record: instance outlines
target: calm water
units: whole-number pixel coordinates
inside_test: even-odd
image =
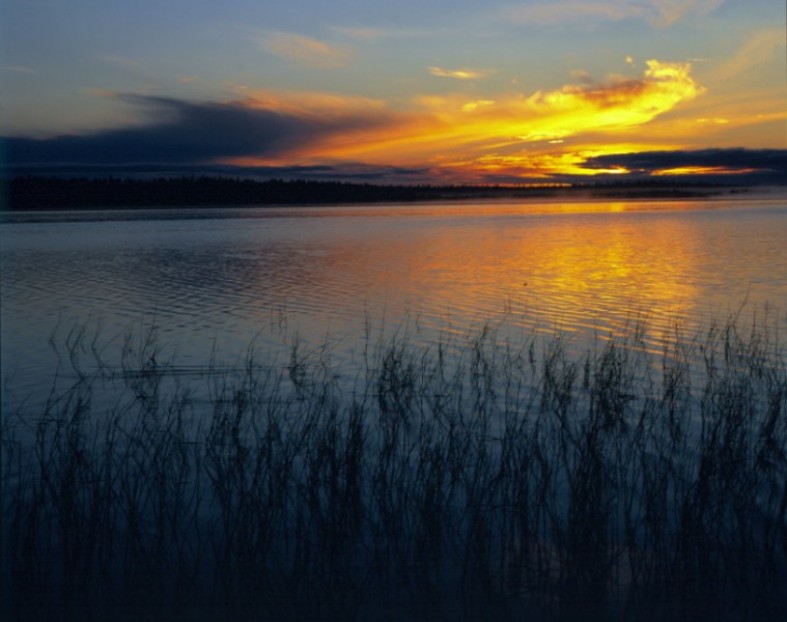
[[[784,326],[787,292],[787,200],[773,196],[754,199],[665,202],[478,203],[353,207],[220,209],[6,215],[0,227],[2,282],[2,369],[5,398],[15,400],[50,385],[57,366],[49,338],[63,344],[73,326],[86,326],[110,364],[118,362],[125,333],[143,334],[155,325],[160,344],[184,366],[204,366],[211,357],[223,364],[238,364],[252,340],[263,354],[297,340],[305,350],[327,344],[334,360],[351,366],[359,358],[367,332],[390,334],[404,326],[413,341],[427,343],[469,333],[488,323],[506,334],[566,331],[576,344],[623,333],[644,316],[647,342],[654,349],[681,324],[691,329],[743,307],[744,317],[770,306],[770,315]]]

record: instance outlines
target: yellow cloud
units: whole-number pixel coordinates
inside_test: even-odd
[[[652,175],[657,177],[662,176],[681,176],[696,175],[700,174],[704,175],[708,174],[721,175],[735,175],[756,172],[757,169],[751,168],[739,168],[733,169],[721,166],[686,166],[684,167],[666,168],[653,171]]]
[[[349,51],[339,46],[329,44],[319,40],[294,33],[284,32],[272,32],[265,37],[264,46],[268,51],[282,58],[305,65],[320,68],[334,68],[344,66],[350,56]]]
[[[597,168],[587,168],[583,165],[592,158],[610,154],[627,153],[650,150],[648,145],[614,144],[602,146],[585,145],[572,148],[541,150],[534,152],[523,150],[507,155],[491,154],[475,158],[468,158],[442,162],[443,166],[459,171],[463,171],[468,175],[478,173],[502,175],[513,178],[548,178],[554,175],[572,175],[591,176],[601,174],[622,174],[629,171],[621,167],[603,169]]]
[[[616,132],[645,124],[681,103],[692,99],[705,90],[690,77],[691,68],[689,64],[671,63],[649,60],[643,78],[628,80],[615,80],[605,84],[569,85],[555,91],[539,91],[528,97],[512,97],[501,99],[483,106],[475,106],[473,101],[459,102],[455,98],[435,97],[420,100],[421,104],[450,126],[453,142],[466,144],[477,141],[494,144],[557,140],[587,132]]]
[[[569,85],[555,91],[539,91],[529,96],[522,95],[482,98],[471,98],[460,93],[415,98],[407,109],[393,109],[380,100],[315,93],[258,92],[252,94],[249,105],[268,109],[301,118],[368,120],[362,123],[341,124],[343,131],[324,133],[282,157],[309,163],[351,161],[373,164],[421,165],[461,169],[467,171],[504,171],[509,174],[545,175],[559,173],[578,173],[585,174],[622,172],[583,169],[586,158],[608,153],[599,144],[621,145],[631,130],[638,129],[705,91],[691,78],[691,65],[648,60],[642,77],[635,79],[611,79],[605,83]],[[591,146],[578,151],[576,144],[584,136],[592,136]]]
[[[457,79],[460,80],[469,80],[478,79],[486,76],[490,72],[481,71],[470,69],[457,69],[451,70],[433,66],[428,68],[429,73],[434,76]]]
[[[695,97],[704,90],[690,77],[691,66],[687,64],[673,63],[663,63],[656,60],[649,60],[643,79],[619,80],[606,84],[577,86],[569,85],[560,90],[546,93],[539,91],[528,99],[528,103],[536,109],[550,111],[584,110],[593,109],[600,111],[618,107],[621,114],[630,114],[635,122],[641,122],[645,118],[650,118],[673,107],[678,102]]]
[[[482,100],[477,100],[468,102],[462,105],[462,112],[472,112],[480,108],[494,105],[496,101],[492,100],[480,99]]]

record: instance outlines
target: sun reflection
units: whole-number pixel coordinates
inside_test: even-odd
[[[438,324],[447,317],[456,327],[504,321],[523,328],[550,331],[558,327],[589,335],[621,335],[632,329],[637,320],[645,316],[651,346],[655,349],[673,333],[676,319],[699,302],[700,295],[691,275],[695,261],[695,232],[682,220],[659,217],[655,212],[626,214],[633,206],[625,202],[543,205],[543,213],[531,213],[532,206],[512,205],[473,207],[427,208],[420,216],[445,222],[445,226],[408,228],[406,235],[393,224],[385,231],[371,232],[357,256],[364,259],[351,266],[336,267],[337,272],[360,271],[353,279],[365,284],[367,298],[385,300],[388,314],[423,309],[422,322]],[[341,253],[343,261],[354,262],[354,254]]]

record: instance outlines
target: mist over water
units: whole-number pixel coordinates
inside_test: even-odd
[[[59,365],[49,339],[64,341],[75,326],[85,326],[109,364],[117,364],[126,334],[142,334],[154,327],[160,344],[183,367],[239,364],[252,342],[261,353],[285,352],[295,340],[306,351],[327,345],[333,361],[347,370],[357,363],[369,337],[404,330],[417,346],[467,335],[487,325],[514,342],[523,335],[567,333],[579,352],[595,340],[624,336],[636,326],[645,326],[645,346],[657,351],[676,334],[676,325],[689,332],[740,311],[745,322],[754,315],[783,323],[787,300],[787,201],[775,198],[762,199],[635,202],[469,203],[355,207],[164,210],[48,214],[7,218],[0,226],[2,279],[2,350],[4,390],[17,399],[48,388]]]

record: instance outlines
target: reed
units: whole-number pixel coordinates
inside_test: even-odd
[[[295,342],[285,362],[250,349],[243,366],[229,371],[211,363],[185,379],[151,336],[128,336],[119,365],[108,365],[83,328],[69,332],[66,358],[74,367],[73,384],[61,390],[62,381],[39,411],[23,403],[3,414],[3,608],[15,620],[69,619],[410,620],[575,620],[768,620],[787,616],[787,359],[777,325],[765,323],[744,328],[732,321],[691,337],[677,336],[658,355],[644,349],[636,336],[602,341],[582,355],[572,354],[565,336],[525,335],[517,344],[486,328],[464,340],[416,347],[404,332],[369,345],[362,369],[347,383],[324,349],[305,353]],[[81,355],[93,351],[101,364],[87,365]]]

